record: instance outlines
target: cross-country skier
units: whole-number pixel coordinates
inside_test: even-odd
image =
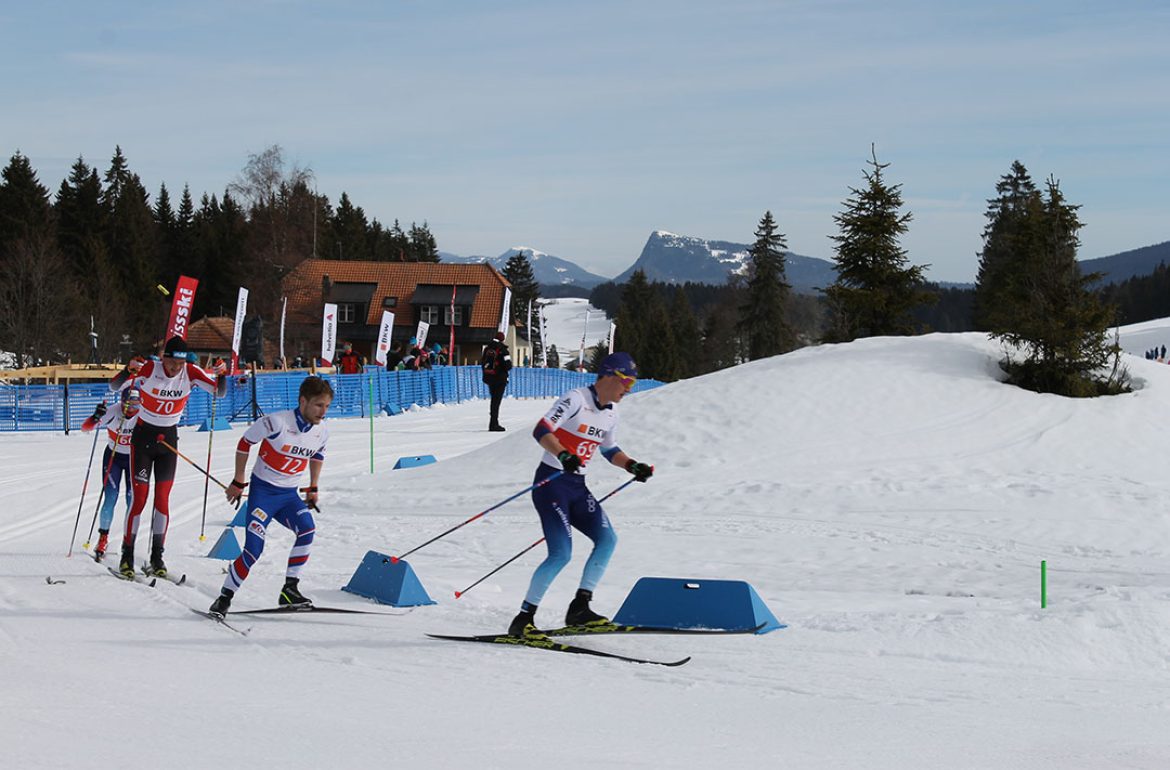
[[[232,599],[263,552],[268,524],[275,520],[297,535],[288,558],[285,583],[278,600],[280,606],[308,605],[312,602],[298,591],[299,573],[309,558],[316,525],[309,508],[316,508],[318,485],[329,431],[322,422],[334,396],[329,381],[310,375],[300,385],[298,408],[271,414],[256,422],[244,433],[237,447],[234,478],[226,490],[227,501],[237,504],[245,487],[250,486],[244,549],[230,567],[219,596],[208,610],[221,618],[228,612]],[[250,482],[243,482],[251,447],[260,442],[259,458],[254,465]],[[305,468],[309,470],[309,483],[303,500],[297,492]]]
[[[174,479],[178,456],[162,443],[178,448],[177,426],[193,388],[198,387],[220,397],[226,394],[227,380],[222,375],[216,380],[211,374],[189,360],[186,342],[180,336],[167,340],[161,362],[136,359],[111,380],[110,387],[116,391],[130,386],[139,390],[141,398],[139,418],[131,437],[131,466],[133,477],[133,501],[126,518],[119,572],[128,577],[134,576],[134,549],[140,514],[145,507],[150,491],[150,477],[153,469],[155,487],[151,527],[152,537],[148,573],[166,577],[166,568],[162,558],[169,519],[169,495]],[[223,374],[218,367],[214,374]]]
[[[100,403],[92,416],[83,423],[81,428],[84,432],[105,428],[108,435],[108,443],[102,458],[104,485],[99,524],[99,538],[94,551],[95,561],[103,561],[108,545],[108,537],[123,476],[125,477],[125,494],[127,510],[131,507],[132,495],[130,460],[130,442],[133,429],[137,423],[140,404],[140,394],[138,389],[131,387],[122,390],[120,399],[111,408],[107,408],[104,402]]]
[[[653,475],[653,466],[634,460],[617,446],[615,433],[619,417],[615,407],[636,383],[637,366],[627,352],[609,354],[601,363],[595,384],[573,390],[563,396],[537,424],[532,434],[546,451],[533,479],[537,484],[562,469],[564,474],[533,490],[532,499],[540,518],[548,550],[546,558],[535,570],[520,612],[510,623],[508,635],[519,637],[541,635],[535,625],[535,614],[543,595],[571,557],[571,527],[579,530],[593,541],[593,549],[586,562],[577,593],[567,609],[565,625],[606,625],[611,621],[589,609],[592,593],[605,571],[617,541],[609,519],[585,484],[586,465],[598,450],[612,464],[625,469],[643,483]]]

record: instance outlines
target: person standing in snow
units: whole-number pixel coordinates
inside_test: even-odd
[[[593,541],[593,549],[586,562],[578,590],[565,615],[566,626],[604,626],[610,623],[609,619],[592,611],[589,606],[595,588],[604,574],[617,540],[609,519],[585,483],[586,466],[598,450],[611,464],[631,472],[637,481],[644,482],[654,474],[653,466],[636,461],[619,448],[616,442],[618,415],[615,407],[636,383],[637,367],[629,353],[619,352],[608,355],[601,363],[595,384],[573,390],[562,397],[536,425],[533,435],[545,451],[533,481],[538,483],[561,471],[561,475],[532,491],[533,503],[539,515],[548,551],[546,558],[535,570],[520,611],[510,624],[508,634],[515,637],[542,637],[535,624],[535,614],[546,590],[571,558],[571,528],[576,528]]]
[[[153,470],[155,486],[151,530],[152,534],[150,563],[146,569],[149,574],[165,577],[167,571],[162,557],[169,520],[169,495],[173,484],[177,463],[177,455],[164,444],[177,449],[177,426],[193,388],[197,387],[220,397],[226,394],[227,383],[222,366],[214,372],[218,378],[188,360],[186,341],[177,336],[167,340],[161,362],[134,359],[110,381],[113,391],[132,386],[140,392],[141,406],[137,423],[131,435],[130,452],[133,483],[133,501],[126,518],[119,572],[130,579],[134,574],[134,551],[139,519],[150,493],[150,477]]]
[[[94,559],[100,563],[104,558],[108,545],[108,537],[123,477],[125,477],[125,497],[128,512],[132,504],[132,492],[130,458],[130,442],[133,431],[137,423],[140,404],[140,394],[136,388],[131,387],[121,391],[121,397],[111,408],[107,408],[104,402],[98,404],[93,415],[80,426],[83,432],[105,428],[108,435],[108,444],[102,456],[103,482],[103,493],[99,522],[99,538],[94,551]]]
[[[504,343],[505,336],[503,332],[498,332],[485,348],[480,361],[483,382],[488,386],[490,397],[490,408],[489,431],[503,431],[507,430],[499,423],[499,411],[508,383],[512,363],[509,350]]]
[[[297,407],[266,416],[249,427],[238,443],[234,476],[225,493],[228,501],[238,506],[244,488],[250,485],[244,549],[230,566],[219,596],[208,610],[221,618],[228,613],[232,599],[263,552],[267,526],[275,520],[297,535],[288,558],[285,583],[278,600],[280,606],[311,606],[311,601],[299,592],[299,574],[309,558],[315,531],[315,523],[310,509],[316,509],[319,476],[324,462],[328,431],[323,421],[334,395],[330,382],[312,375],[301,382]],[[258,442],[261,446],[249,483],[243,482],[251,447]],[[298,486],[306,468],[309,472],[309,486],[301,489],[306,494],[303,500],[298,493]]]

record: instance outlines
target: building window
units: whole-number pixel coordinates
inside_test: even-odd
[[[444,323],[449,326],[459,326],[463,325],[463,307],[458,305],[453,308],[450,306],[444,306]]]
[[[388,296],[384,297],[382,305],[385,308],[395,308],[397,305],[398,297],[393,297]]]
[[[434,305],[424,305],[419,308],[420,320],[426,322],[431,325],[435,325],[439,324],[440,312],[440,306]]]
[[[357,316],[357,305],[354,303],[338,303],[338,323],[352,323],[356,322]]]

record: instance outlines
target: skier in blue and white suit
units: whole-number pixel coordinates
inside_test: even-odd
[[[532,491],[533,503],[539,515],[548,550],[546,558],[535,570],[520,612],[509,625],[509,636],[540,636],[535,624],[535,613],[545,592],[571,558],[571,528],[576,528],[593,541],[593,549],[585,565],[579,588],[566,613],[565,625],[607,625],[611,621],[589,609],[593,590],[605,572],[617,540],[609,519],[585,484],[586,465],[598,451],[612,464],[625,469],[643,483],[653,475],[653,467],[632,459],[616,444],[617,411],[615,407],[637,382],[637,367],[629,353],[609,354],[600,364],[597,381],[593,385],[573,390],[562,397],[538,423],[532,434],[545,451],[533,481],[537,483],[561,473]]]
[[[301,384],[297,408],[269,415],[253,424],[243,435],[237,447],[234,479],[225,491],[228,502],[238,503],[247,484],[243,480],[251,447],[260,442],[259,459],[254,465],[250,483],[244,550],[230,567],[219,596],[208,611],[221,617],[227,613],[232,599],[263,551],[268,523],[276,521],[297,534],[288,560],[285,583],[279,598],[281,606],[306,606],[312,604],[298,589],[300,571],[309,558],[316,525],[309,508],[316,509],[319,476],[324,461],[328,432],[323,420],[333,398],[333,390],[328,381],[316,376],[306,378]],[[298,485],[307,467],[310,478],[303,500],[298,493]]]

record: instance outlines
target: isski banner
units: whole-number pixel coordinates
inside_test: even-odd
[[[198,284],[198,279],[180,275],[173,296],[171,311],[166,339],[177,336],[186,339],[195,294]]]

